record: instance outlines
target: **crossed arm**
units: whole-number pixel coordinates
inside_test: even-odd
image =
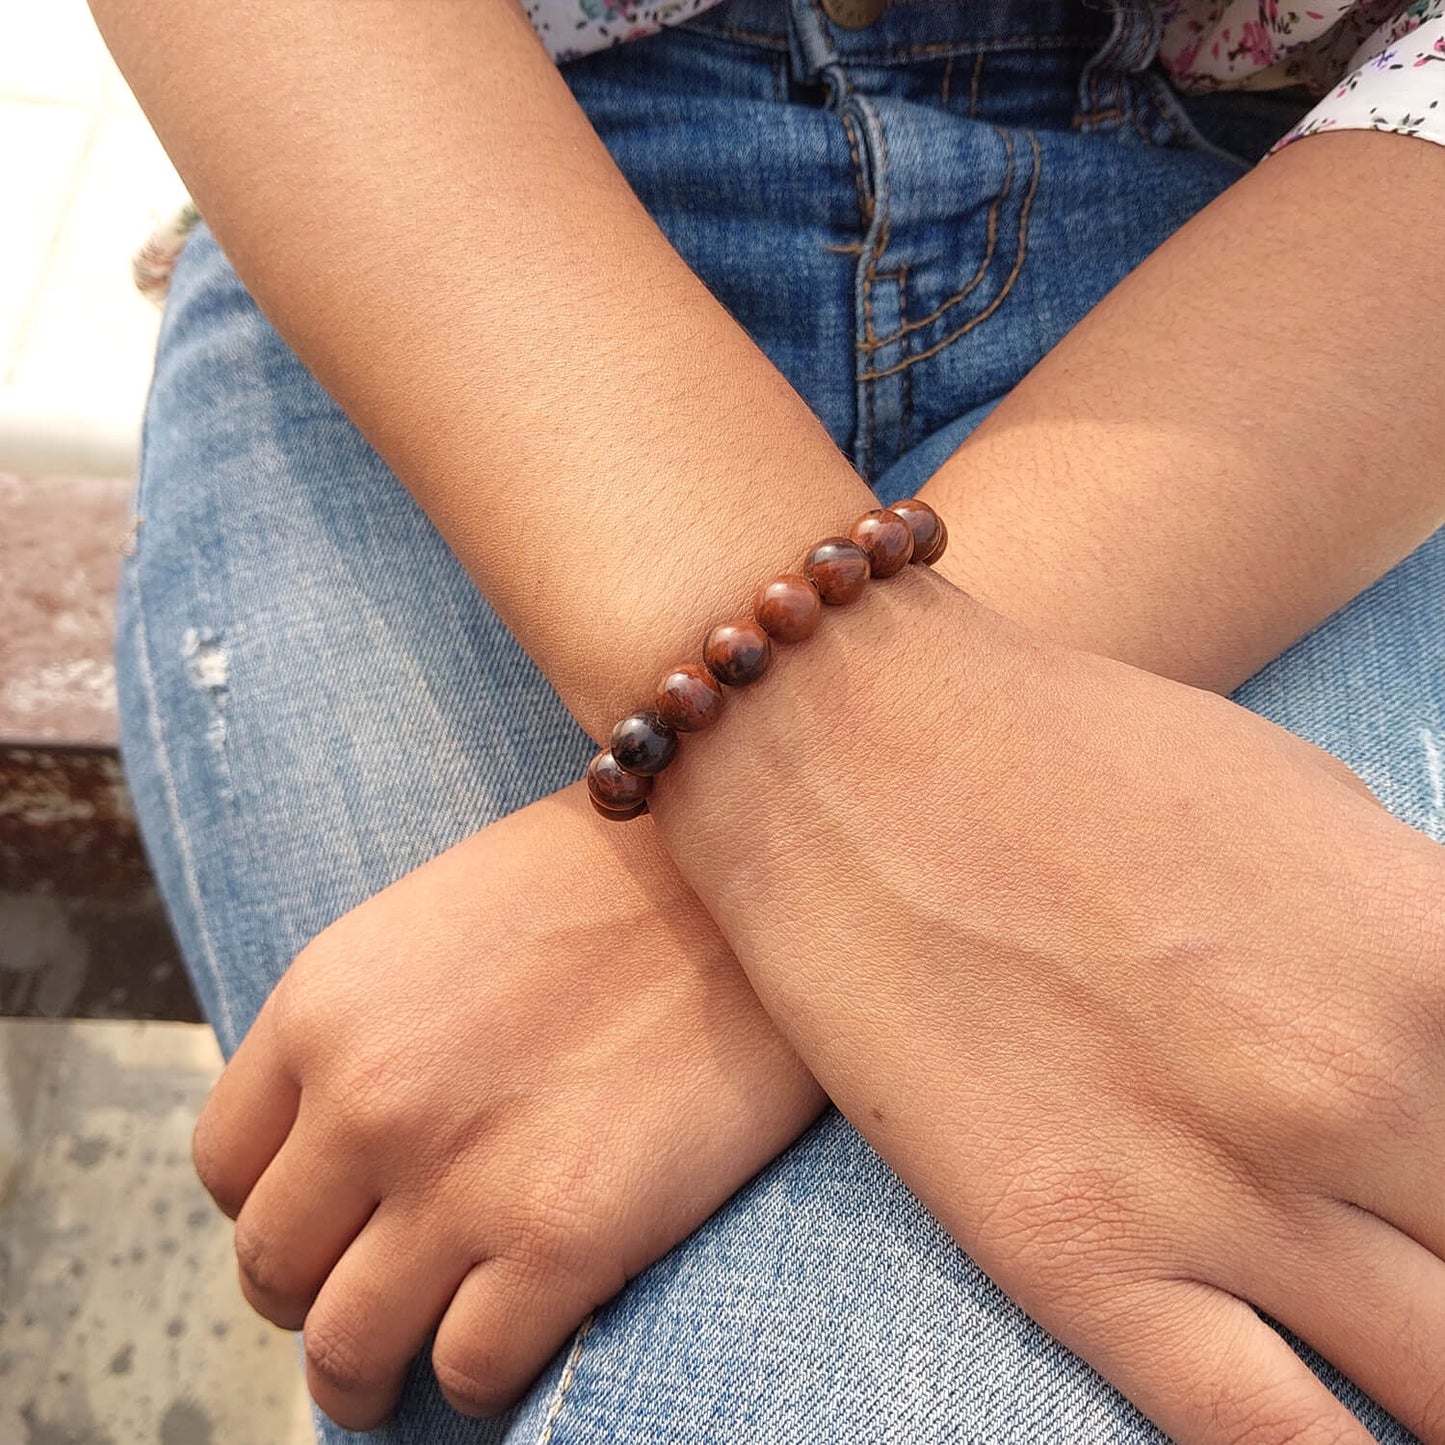
[[[938,957],[977,981],[1047,924],[1065,957],[1108,958],[1120,932],[1150,956],[1144,913],[1184,930],[1164,884],[1113,898],[1112,930],[1020,904],[1005,937],[938,927],[941,913],[969,912],[957,858],[994,877],[1001,898],[1059,881],[1052,825],[1019,810],[1005,836],[992,834],[961,798],[963,786],[1000,798],[1032,772],[1015,739],[1034,725],[1085,779],[1158,767],[1148,738],[1113,735],[1103,721],[1123,707],[1156,724],[1154,744],[1205,737],[1246,764],[1250,788],[1284,796],[1303,819],[1292,898],[1326,913],[1328,889],[1297,886],[1315,863],[1305,825],[1341,808],[1357,857],[1343,883],[1430,867],[1313,759],[1277,772],[1273,743],[1195,697],[1049,649],[1000,623],[995,610],[1041,635],[1195,685],[1225,691],[1385,570],[1445,518],[1435,427],[1445,388],[1430,347],[1439,309],[1412,276],[1412,249],[1440,230],[1444,156],[1393,136],[1339,135],[1298,143],[1241,181],[1128,279],[1014,392],[928,486],[955,537],[948,575],[983,605],[917,575],[807,651],[659,789],[658,827],[603,841],[587,811],[560,800],[547,820],[638,909],[663,908],[738,1021],[730,1066],[774,1079],[782,1103],[715,1173],[709,1209],[817,1110],[819,1096],[730,962],[738,954],[772,1015],[832,1092],[1000,1282],[1170,1428],[1188,1439],[1230,1439],[1233,1378],[1272,1385],[1280,1431],[1344,1428],[1290,1365],[1253,1338],[1245,1359],[1201,1348],[1194,1374],[1172,1361],[1170,1330],[1231,1334],[1217,1298],[1140,1302],[1156,1354],[1099,1323],[1073,1289],[982,1227],[997,1201],[939,1166],[904,1053],[930,1058],[929,1028],[903,1049],[914,1004],[894,978]],[[582,723],[599,737],[758,580],[871,501],[813,417],[671,250],[631,194],[517,11],[499,2],[188,6],[93,0],[102,28],[211,224],[262,306],[414,493]],[[792,965],[880,881],[847,842],[912,826],[911,847],[941,833],[882,789],[857,788],[846,813],[832,810],[828,780],[868,762],[820,734],[808,716],[841,674],[876,668],[888,656],[890,690],[848,694],[860,745],[898,737],[896,710],[930,669],[968,664],[971,741],[959,750],[922,731],[940,808],[957,820],[943,862],[920,855],[910,884],[887,878],[897,938],[875,951],[863,919],[846,933],[871,966],[845,970],[843,1017],[821,1015],[807,970]],[[562,1294],[516,1331],[527,1347],[488,1378],[464,1343],[509,1314],[493,1303],[459,1314],[449,1380],[462,1404],[502,1404],[593,1299]],[[290,1126],[296,1069],[249,1044],[229,1097],[272,1091],[279,1136],[211,1162],[219,1192],[239,1208]],[[1358,956],[1357,937],[1281,922],[1248,949],[1239,942],[1239,875],[1195,878],[1226,924],[1218,951],[1277,970],[1281,959]],[[1104,894],[1132,861],[1116,844],[1122,784],[1079,817],[1080,865]],[[1428,1408],[1370,1340],[1339,1340],[1332,1353],[1407,1418]],[[323,1403],[361,1423],[387,1404],[397,1369],[368,1393],[312,1357]],[[1248,842],[1247,796],[1224,788],[1208,811],[1225,855]],[[1079,1040],[1049,1022],[1052,992],[1011,985],[1047,1049],[1067,1057]],[[756,773],[747,737],[798,739],[801,762],[786,779]],[[1179,845],[1167,805],[1139,796],[1132,819],[1162,857]],[[621,1267],[624,1276],[698,1221],[677,1207]],[[797,824],[835,856],[826,882],[787,854]],[[1387,374],[1413,378],[1390,395],[1388,429],[1361,405]],[[897,1026],[863,1037],[848,1021],[869,998]],[[1345,333],[1324,276],[1342,279],[1362,324]],[[1025,1098],[1037,1085],[999,1056],[990,1075]],[[1102,972],[1145,1009],[1140,980],[1123,965]],[[786,517],[765,501],[781,476],[796,500]],[[1116,1154],[1165,1159],[1144,1131]],[[978,706],[977,692],[1023,696],[1022,709]],[[1432,942],[1406,930],[1394,947],[1415,958]],[[525,850],[526,822],[509,824],[514,867]],[[273,1315],[310,1308],[260,1292]],[[1255,1112],[1279,1078],[1252,1079]],[[1064,735],[1071,714],[1088,719],[1087,740]],[[1233,1288],[1269,1308],[1267,1283]],[[749,818],[760,785],[774,804]],[[1229,1057],[1215,1036],[1198,1058]],[[1436,1246],[1433,1222],[1410,1237]],[[1179,781],[1198,808],[1199,779]],[[1067,1133],[1062,1107],[1041,1111]]]

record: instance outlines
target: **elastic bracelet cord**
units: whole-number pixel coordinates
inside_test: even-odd
[[[863,513],[843,536],[825,538],[809,551],[799,572],[776,575],[763,583],[753,596],[752,617],[720,623],[705,636],[701,665],[685,661],[667,672],[658,684],[653,705],[621,719],[612,731],[610,745],[592,760],[586,774],[590,798],[597,811],[610,820],[625,821],[646,812],[655,777],[664,771],[678,752],[679,734],[703,731],[715,724],[724,709],[725,688],[741,688],[760,680],[771,667],[774,643],[797,643],[811,636],[818,628],[824,605],[842,606],[859,598],[870,580],[892,577],[911,562],[931,566],[945,553],[948,537],[944,522],[927,503],[915,498]]]

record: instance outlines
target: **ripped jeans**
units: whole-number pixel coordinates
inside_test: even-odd
[[[867,30],[840,31],[808,0],[732,0],[678,30],[569,65],[564,73],[637,191],[686,259],[797,388],[885,501],[912,494],[987,412],[1092,305],[1298,118],[1298,99],[1233,95],[1186,108],[1155,70],[1148,22],[1053,0],[971,5],[896,4]],[[175,273],[146,423],[138,545],[124,572],[119,651],[125,757],[146,840],[198,992],[226,1050],[232,1050],[293,955],[329,922],[467,834],[580,776],[593,749],[396,480],[263,318],[204,228],[188,244]],[[443,1445],[942,1445],[960,1441],[1132,1444],[1161,1438],[1114,1390],[1018,1311],[947,1237],[843,1120],[826,1117],[691,1237],[604,1307],[504,1420],[467,1421],[445,1406],[424,1356],[415,1363],[399,1415],[375,1440]],[[1348,760],[1400,817],[1445,839],[1445,532],[1246,685],[1239,700]],[[1409,1435],[1320,1361],[1311,1362],[1383,1441]],[[347,1433],[318,1421],[328,1443]]]

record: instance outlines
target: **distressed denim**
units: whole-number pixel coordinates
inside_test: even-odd
[[[838,30],[810,0],[734,0],[679,30],[568,66],[570,84],[639,194],[685,258],[790,379],[886,501],[910,494],[1084,312],[1187,218],[1238,176],[1301,112],[1299,96],[1225,96],[1185,107],[1155,71],[1150,13],[1035,0],[987,5],[898,4],[868,30]],[[124,571],[119,649],[125,757],[148,847],[199,994],[229,1052],[295,953],[330,921],[467,834],[580,776],[592,748],[399,484],[263,318],[204,228],[183,252],[167,310],[145,430],[137,546]],[[420,1357],[396,1418],[374,1440],[434,1445],[889,1445],[976,1441],[1129,1445],[1161,1438],[1115,1391],[1012,1306],[840,1117],[829,1115],[709,1221],[596,1314],[507,1418],[477,1423],[451,1412]],[[1348,760],[1408,822],[1445,837],[1445,533],[1248,683],[1239,700]],[[1410,1436],[1321,1361],[1310,1362],[1384,1441]],[[477,969],[505,938],[477,940]],[[352,1438],[318,1420],[327,1443]]]

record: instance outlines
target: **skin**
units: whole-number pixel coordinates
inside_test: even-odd
[[[218,1203],[236,1219],[241,1288],[258,1312],[287,1329],[306,1325],[308,1382],[314,1398],[337,1422],[364,1429],[383,1420],[396,1401],[408,1363],[440,1322],[432,1357],[445,1396],[468,1413],[492,1413],[510,1404],[584,1316],[696,1227],[820,1113],[823,1094],[770,1022],[716,927],[682,881],[649,823],[625,830],[601,821],[578,785],[482,831],[391,886],[320,934],[286,973],[216,1087],[196,1127],[196,1163]],[[478,939],[506,940],[484,952]]]
[[[1004,1287],[1181,1440],[1355,1440],[1361,1432],[1239,1300],[1269,1307],[1431,1440],[1443,1429],[1425,1361],[1439,1356],[1438,1232],[1428,1214],[1430,1035],[1439,1018],[1439,851],[1390,820],[1313,750],[1207,695],[1079,654],[1086,646],[1211,687],[1237,680],[1389,566],[1441,522],[1433,302],[1418,295],[1400,238],[1438,233],[1441,157],[1390,136],[1312,138],[1258,168],[1137,271],[1018,391],[935,481],[976,595],[1070,645],[1048,646],[915,569],[823,629],[671,771],[656,805],[661,837],[811,1071]],[[581,721],[600,736],[728,604],[872,501],[800,402],[674,256],[625,187],[518,14],[498,4],[151,5],[95,0],[102,29],[252,292],[416,495]],[[516,1391],[587,1302],[717,1203],[693,1198],[582,1238],[607,1256],[598,1280],[559,1303],[546,1271],[468,1270],[437,1339],[443,1383],[464,1408],[491,1409]],[[344,1421],[386,1404],[367,1334],[393,1260],[363,1251],[306,1332],[311,1366]],[[253,1177],[293,1122],[277,1107],[261,1143],[221,1126],[199,1140],[203,1177],[260,1221],[241,1238],[254,1274],[299,1206],[279,1187],[266,1211],[229,1193],[218,1171],[247,1151]],[[293,1084],[324,1037],[313,1021],[250,1090],[305,1101]],[[1343,345],[1325,274],[1358,277],[1365,335]],[[1357,418],[1381,371],[1415,379],[1392,393],[1389,434]],[[322,979],[311,1018],[336,1018],[340,964],[297,967]],[[515,274],[473,264],[490,225],[506,236]],[[521,1136],[567,1114],[564,1092],[515,1115]],[[513,1237],[464,1240],[459,1255],[533,1258]],[[753,750],[771,728],[797,767],[774,776]],[[1342,1311],[1325,1287],[1323,1260],[1370,1310]],[[1257,420],[1237,390],[1288,377]],[[714,1177],[720,1199],[760,1162],[744,1154]],[[365,958],[380,908],[334,950]],[[904,790],[876,759],[922,759]],[[901,839],[882,877],[864,838]],[[1060,779],[1048,813],[1019,777]],[[361,1133],[352,1160],[384,1153],[382,1129]],[[790,514],[777,516],[768,479],[789,476]],[[1359,202],[1343,224],[1326,203],[1338,187]],[[1388,1197],[1359,1199],[1365,1157]],[[404,299],[381,284],[403,261],[412,283]],[[593,1214],[616,1225],[621,1205],[601,1189]],[[306,1281],[281,1269],[270,1282],[303,1298]],[[1252,859],[1279,856],[1278,872],[1260,881]],[[1207,418],[1242,415],[1228,439]],[[1206,1226],[1236,1220],[1228,1248]],[[1342,1018],[1341,991],[1369,986]],[[550,281],[587,273],[585,293]],[[508,1200],[537,1197],[512,1176]]]

